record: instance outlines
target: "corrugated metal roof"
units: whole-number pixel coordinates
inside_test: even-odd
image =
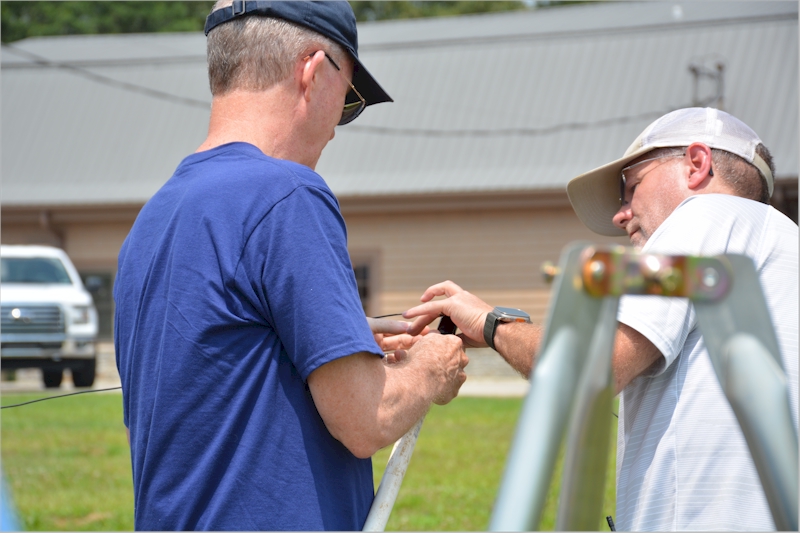
[[[693,104],[693,79],[689,65],[724,63],[724,108],[754,127],[774,154],[779,177],[798,175],[798,43],[796,2],[628,2],[569,6],[510,13],[360,24],[361,59],[396,101],[371,107],[354,123],[338,129],[317,168],[339,196],[409,193],[560,189],[574,176],[617,157],[650,121],[671,109]],[[205,69],[205,39],[201,33],[30,38],[2,51],[2,159],[3,205],[112,203],[146,201],[171,174],[177,163],[203,141],[207,127],[209,94]],[[701,82],[701,97],[714,93],[711,82]]]

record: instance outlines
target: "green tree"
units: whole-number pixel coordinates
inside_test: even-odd
[[[518,0],[435,0],[428,1],[388,0],[357,0],[350,2],[358,21],[370,21],[377,20],[448,16],[477,13],[517,10],[526,9],[526,4]]]
[[[0,3],[0,40],[5,43],[36,36],[85,34],[201,31],[214,2],[210,1],[5,1]],[[575,3],[575,0],[556,1],[552,0],[434,0],[428,1],[406,0],[350,0],[358,21],[446,16],[526,9],[532,7],[546,7],[568,3]]]
[[[126,33],[201,31],[206,17],[213,5],[214,1],[154,1],[150,2],[128,1],[43,1],[39,2],[19,1],[3,1],[0,5],[0,35],[2,42],[7,43],[34,36],[82,34]]]

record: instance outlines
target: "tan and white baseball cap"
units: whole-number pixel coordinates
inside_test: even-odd
[[[620,207],[619,198],[621,171],[629,162],[656,148],[687,146],[695,142],[701,142],[711,147],[735,154],[756,166],[765,179],[771,196],[773,191],[773,177],[768,165],[754,150],[762,141],[751,128],[738,119],[729,114],[714,108],[684,108],[669,113],[657,119],[642,132],[619,159],[572,179],[567,186],[568,197],[578,217],[591,230],[601,235],[614,236],[626,235],[625,231],[615,226],[611,220]]]

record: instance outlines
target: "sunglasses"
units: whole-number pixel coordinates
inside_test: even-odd
[[[625,206],[628,202],[626,199],[626,186],[627,180],[625,173],[631,169],[642,164],[662,159],[677,157],[684,157],[685,153],[679,154],[669,154],[657,157],[646,159],[623,168],[620,172],[620,189],[619,198],[620,206]]]
[[[344,125],[353,121],[362,113],[366,106],[366,101],[350,81],[346,79],[342,73],[340,68],[336,62],[331,57],[328,53],[323,51],[325,56],[341,75],[349,85],[351,90],[347,93],[341,118],[337,125]],[[313,54],[305,57],[310,58]]]

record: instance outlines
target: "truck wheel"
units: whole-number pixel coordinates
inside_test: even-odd
[[[62,381],[63,375],[63,371],[60,369],[56,370],[42,369],[43,381],[46,388],[56,388],[60,387]]]
[[[91,387],[94,383],[96,371],[96,359],[91,359],[81,363],[80,365],[72,366],[71,369],[72,377],[75,387]]]

